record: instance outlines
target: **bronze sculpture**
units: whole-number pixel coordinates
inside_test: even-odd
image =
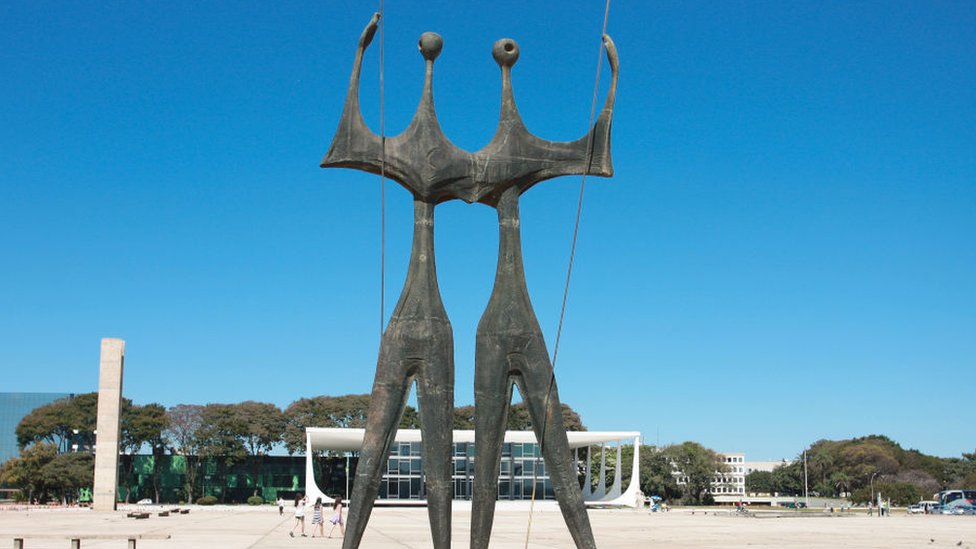
[[[321,167],[347,167],[389,176],[414,195],[414,239],[405,287],[382,339],[363,446],[350,505],[344,549],[358,548],[378,491],[382,473],[412,381],[417,380],[429,514],[435,548],[451,547],[451,428],[453,424],[453,343],[451,327],[438,292],[433,251],[433,211],[437,203],[453,199],[483,203],[498,210],[500,232],[498,265],[494,289],[477,331],[475,387],[476,448],[471,547],[487,547],[493,519],[502,442],[513,386],[517,384],[526,402],[560,508],[578,548],[595,547],[562,423],[561,408],[544,340],[530,302],[522,268],[518,210],[518,197],[537,182],[567,174],[612,175],[610,131],[618,72],[617,54],[611,39],[603,35],[613,79],[603,110],[589,133],[577,142],[547,142],[528,133],[516,109],[511,83],[511,69],[520,55],[517,44],[509,38],[496,41],[492,53],[502,72],[502,104],[498,130],[489,144],[474,154],[455,147],[441,132],[433,105],[433,64],[443,44],[435,33],[423,33],[418,44],[427,66],[422,100],[408,128],[398,136],[384,139],[368,130],[361,116],[358,97],[362,58],[377,29],[379,14],[375,14],[360,38],[346,100],[337,132]]]

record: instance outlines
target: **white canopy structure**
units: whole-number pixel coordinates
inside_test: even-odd
[[[570,448],[577,449],[586,447],[586,480],[583,491],[584,499],[588,505],[635,507],[640,504],[639,493],[639,455],[640,433],[635,431],[568,431],[567,435]],[[314,455],[318,451],[357,452],[361,449],[365,433],[365,429],[343,428],[306,428],[307,447],[306,452],[306,495],[313,501],[320,496],[324,502],[331,502],[332,498],[323,493],[316,484],[314,476]],[[622,490],[622,475],[614,475],[613,486],[606,487],[606,467],[605,462],[606,444],[615,443],[617,455],[616,463],[621,464],[621,449],[623,444],[631,444],[635,446],[630,482],[626,490]],[[590,447],[601,445],[601,466],[599,479],[596,490],[590,490],[592,473],[591,468]],[[504,443],[537,443],[534,431],[506,431]],[[417,429],[400,429],[395,438],[396,443],[422,442],[421,431]],[[453,443],[474,443],[475,437],[473,430],[453,430]]]

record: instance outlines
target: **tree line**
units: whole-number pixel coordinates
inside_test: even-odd
[[[821,440],[814,443],[789,464],[768,472],[754,472],[746,477],[746,489],[750,492],[777,493],[800,496],[804,493],[804,459],[806,463],[807,484],[810,495],[845,498],[855,503],[867,503],[879,491],[894,503],[900,505],[910,504],[929,498],[940,490],[971,488],[976,487],[976,453],[963,453],[960,458],[944,458],[927,455],[913,449],[905,449],[887,437],[880,435],[841,440]]]
[[[270,403],[247,401],[231,404],[180,404],[167,408],[157,403],[138,405],[123,397],[120,416],[120,489],[127,503],[134,476],[134,456],[147,450],[156,458],[168,454],[182,456],[186,463],[184,490],[190,502],[196,493],[201,463],[208,461],[225,468],[247,461],[253,478],[257,478],[266,455],[281,448],[290,455],[305,455],[305,427],[365,428],[370,396],[364,393],[338,396],[320,396],[298,399],[283,410]],[[93,446],[97,412],[97,393],[93,392],[59,400],[35,409],[19,422],[15,432],[22,456],[7,461],[0,468],[0,482],[20,488],[30,501],[51,498],[70,499],[81,489],[92,486],[94,465],[91,452],[70,452],[72,443],[84,449]],[[531,430],[532,424],[525,404],[512,405],[507,426],[508,430]],[[473,429],[474,405],[455,408],[453,428]],[[586,429],[579,414],[564,403],[562,411],[566,430],[577,431]],[[411,406],[406,406],[400,428],[419,428],[419,413]],[[155,459],[151,476],[156,502],[160,494],[160,459]]]
[[[291,455],[305,455],[305,427],[365,428],[369,394],[299,398],[283,410],[270,403],[247,401],[234,404],[180,404],[167,408],[157,403],[137,405],[127,398],[122,400],[120,450],[120,488],[127,502],[133,476],[134,455],[147,451],[153,456],[174,455],[185,459],[184,491],[188,502],[199,492],[197,479],[204,461],[226,468],[245,462],[256,479],[267,454],[281,449]],[[867,502],[879,490],[897,504],[914,503],[942,489],[976,487],[976,452],[957,458],[941,458],[903,449],[888,437],[875,435],[847,440],[815,442],[791,462],[769,472],[759,471],[746,475],[746,492],[801,496],[804,492],[804,456],[810,495],[845,498],[856,503]],[[71,499],[81,489],[92,486],[93,462],[91,452],[71,452],[73,443],[83,449],[92,444],[96,424],[97,392],[56,401],[35,409],[22,419],[15,430],[22,455],[0,465],[0,482],[20,488],[29,499]],[[712,481],[728,472],[722,455],[693,441],[659,447],[640,446],[640,490],[677,503],[696,505],[712,503]],[[609,485],[619,469],[624,487],[630,482],[634,446],[623,446],[621,464],[616,464],[616,452],[606,453]],[[532,430],[527,408],[521,403],[513,405],[508,417],[507,430]],[[456,407],[453,428],[474,429],[475,406]],[[563,403],[563,420],[568,431],[586,431],[581,415]],[[419,428],[419,413],[408,405],[401,420],[400,428]],[[151,479],[157,502],[160,488],[160,459],[154,459]],[[600,450],[596,446],[591,453],[592,482],[595,488],[600,464]]]

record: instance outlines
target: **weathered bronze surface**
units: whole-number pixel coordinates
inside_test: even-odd
[[[435,204],[452,199],[483,203],[497,209],[500,229],[499,254],[494,289],[477,331],[475,387],[476,452],[471,539],[471,548],[487,548],[493,520],[502,443],[513,387],[517,386],[527,404],[561,510],[578,548],[593,548],[595,544],[571,458],[552,369],[544,340],[529,299],[522,266],[518,206],[519,195],[540,181],[563,175],[611,176],[610,133],[618,70],[617,52],[610,37],[603,36],[613,77],[609,93],[600,115],[587,136],[573,142],[553,142],[536,138],[524,127],[512,94],[511,69],[519,57],[518,45],[509,38],[495,43],[492,53],[502,72],[502,101],[499,127],[490,143],[474,154],[455,147],[441,132],[433,105],[433,65],[443,46],[441,37],[433,33],[422,34],[418,45],[427,69],[421,102],[408,128],[398,136],[384,139],[367,129],[359,108],[359,81],[363,56],[377,29],[379,15],[375,14],[361,35],[339,128],[321,166],[352,168],[391,177],[414,195],[414,238],[406,283],[381,342],[366,431],[350,506],[344,549],[358,548],[376,497],[387,457],[412,383],[417,381],[428,504],[434,547],[449,549],[451,537],[451,438],[454,382],[452,330],[438,292],[433,249],[433,217]]]

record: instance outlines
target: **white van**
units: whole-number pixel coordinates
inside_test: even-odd
[[[932,514],[934,507],[940,504],[936,501],[928,500],[924,500],[910,506],[907,510],[908,514]]]

